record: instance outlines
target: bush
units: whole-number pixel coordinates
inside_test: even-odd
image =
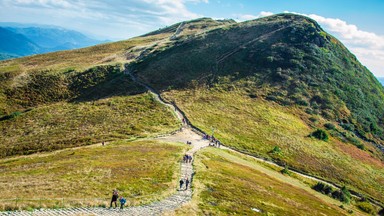
[[[371,214],[375,213],[375,210],[371,203],[367,202],[358,202],[356,206],[363,211],[367,213]]]
[[[313,116],[309,118],[310,121],[315,123],[318,122],[318,118]]]
[[[324,194],[328,195],[332,194],[333,190],[332,187],[326,184],[319,182],[314,186],[311,188],[313,189]]]
[[[383,216],[384,216],[384,208],[382,209],[378,212],[378,215]]]
[[[280,171],[282,174],[291,175],[291,173],[286,165],[285,168]]]
[[[336,191],[335,190],[332,194],[332,197],[341,201],[342,202],[346,203],[350,203],[351,196],[349,191],[344,185],[340,190]]]
[[[277,146],[275,146],[271,152],[271,153],[276,154],[280,154],[281,152],[281,148]]]
[[[346,130],[350,131],[354,131],[355,129],[354,125],[347,123],[341,123],[340,126]]]
[[[328,123],[324,124],[324,127],[330,130],[333,130],[337,127],[333,124],[331,123]]]
[[[329,136],[326,131],[321,129],[318,129],[312,133],[311,136],[312,137],[314,137],[320,140],[327,141],[328,141],[329,137]]]

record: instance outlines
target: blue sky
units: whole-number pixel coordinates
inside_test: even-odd
[[[203,17],[233,19],[241,21],[284,12],[293,12],[308,16],[316,20],[324,29],[338,38],[356,55],[361,62],[377,76],[384,77],[384,24],[384,0],[245,0],[0,0],[0,22],[12,22],[54,25],[76,30],[92,35],[101,39],[125,39],[145,33],[180,21]]]

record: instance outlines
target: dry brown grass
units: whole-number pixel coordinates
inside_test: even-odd
[[[18,157],[0,160],[0,198],[1,202],[0,210],[24,208],[76,206],[97,205],[107,205],[110,198],[112,189],[117,188],[122,196],[126,196],[130,205],[148,202],[161,198],[173,191],[175,181],[179,168],[179,159],[186,147],[185,145],[165,143],[159,141],[144,140],[132,142],[124,141],[114,142],[104,146],[99,145],[65,150],[47,154]]]

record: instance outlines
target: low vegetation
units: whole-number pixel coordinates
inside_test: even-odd
[[[174,100],[179,107],[186,113],[193,124],[209,133],[215,127],[215,136],[226,145],[259,156],[271,159],[279,163],[329,180],[347,186],[351,189],[375,197],[378,201],[383,199],[384,170],[383,157],[379,150],[366,142],[366,147],[370,151],[364,151],[337,138],[331,138],[326,142],[308,137],[313,131],[305,119],[311,116],[294,107],[286,107],[257,98],[249,98],[246,93],[241,90],[224,91],[220,89],[210,88],[211,89],[198,88],[192,91],[171,91],[163,94],[170,100]],[[272,154],[271,150],[277,147],[281,148],[284,154]]]
[[[60,149],[92,144],[107,141],[140,137],[154,136],[158,134],[168,133],[178,129],[179,123],[170,110],[156,101],[151,95],[146,93],[139,95],[127,97],[123,96],[116,96],[95,101],[70,103],[66,102],[60,102],[49,105],[43,106],[27,111],[12,118],[0,121],[0,128],[2,135],[0,146],[0,158],[16,155],[22,155],[45,151],[51,151]]]
[[[207,149],[196,155],[197,161],[196,165],[199,170],[195,177],[194,183],[197,187],[198,194],[195,195],[192,202],[196,203],[198,214],[211,215],[231,215],[235,214],[248,215],[252,215],[258,213],[265,215],[306,215],[310,213],[312,215],[341,215],[346,214],[345,210],[339,209],[336,203],[329,202],[327,198],[323,199],[316,196],[300,187],[294,186],[290,183],[289,177],[284,177],[284,180],[280,179],[281,174],[272,170],[272,175],[266,174],[257,168],[256,162],[250,162],[235,156],[223,152],[219,152],[215,149]],[[179,210],[184,211],[188,212],[188,210]]]
[[[185,146],[154,141],[118,141],[102,146],[83,147],[74,149],[69,149],[53,153],[36,154],[31,156],[16,157],[0,160],[0,201],[1,199],[0,210],[6,210],[40,208],[48,208],[78,206],[108,206],[113,188],[119,189],[121,195],[127,197],[128,205],[136,205],[140,203],[146,203],[158,199],[174,191],[179,167],[178,159],[185,150]]]
[[[327,141],[328,141],[329,137],[328,133],[324,130],[320,129],[317,129],[317,130],[311,133],[311,137],[314,137],[320,140]]]

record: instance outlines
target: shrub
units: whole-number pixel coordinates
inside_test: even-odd
[[[329,136],[326,131],[321,129],[318,129],[312,133],[311,136],[316,138],[320,140],[327,141],[328,141],[329,137]]]
[[[310,121],[315,123],[318,122],[318,118],[313,116],[312,115],[309,119]]]
[[[324,194],[328,195],[332,194],[333,190],[332,187],[326,184],[319,182],[314,186],[311,188],[313,189]]]
[[[371,214],[375,213],[375,210],[371,203],[367,202],[358,202],[356,206],[363,211],[367,213]]]
[[[271,152],[271,153],[276,154],[280,154],[281,152],[281,148],[277,146],[275,146]]]
[[[289,167],[285,166],[284,169],[283,169],[280,171],[282,174],[291,175],[291,173],[288,168]]]
[[[378,212],[378,215],[383,216],[384,216],[384,208],[382,209]]]
[[[340,126],[346,130],[350,131],[354,131],[355,128],[354,125],[347,123],[341,123]]]
[[[330,123],[326,123],[324,124],[325,128],[326,128],[330,130],[334,130],[336,127],[334,124]]]
[[[350,203],[351,196],[349,191],[344,185],[340,190],[336,191],[335,190],[332,194],[332,197],[341,201],[342,202],[346,203]]]

